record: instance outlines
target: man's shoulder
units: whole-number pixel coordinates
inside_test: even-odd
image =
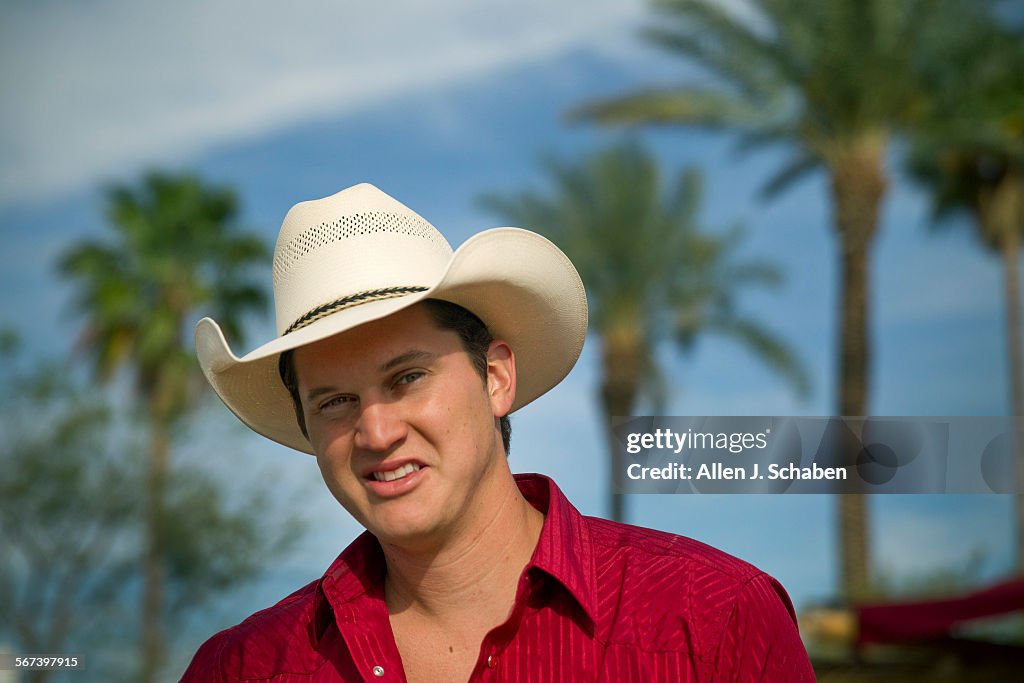
[[[763,573],[757,567],[725,552],[691,538],[662,531],[615,522],[599,518],[587,517],[597,563],[618,565],[625,572],[630,574],[656,571],[658,575],[684,576],[690,580],[702,579],[724,584],[742,585]]]
[[[587,517],[600,595],[598,604],[608,606],[598,619],[601,636],[625,658],[657,658],[670,668],[678,664],[671,657],[684,657],[709,676],[726,680],[778,680],[813,681],[813,673],[798,634],[794,610],[786,591],[776,580],[753,565],[727,553],[687,537]]]
[[[214,672],[224,675],[224,680],[236,680],[260,676],[266,671],[276,670],[282,663],[283,657],[293,660],[292,666],[316,666],[318,658],[311,646],[314,639],[315,617],[321,580],[317,579],[289,595],[272,606],[254,613],[243,621],[212,636],[200,647],[182,681],[210,681]]]
[[[588,517],[595,567],[605,591],[615,594],[604,596],[615,612],[608,637],[612,640],[636,640],[648,647],[660,642],[665,634],[684,632],[692,639],[691,646],[704,655],[719,642],[730,620],[735,619],[738,610],[770,611],[793,618],[792,606],[785,591],[777,581],[754,565],[708,545],[684,536]]]

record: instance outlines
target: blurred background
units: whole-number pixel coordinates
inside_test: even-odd
[[[582,512],[691,536],[745,559],[780,579],[796,604],[821,680],[997,680],[1020,662],[1021,621],[988,618],[925,635],[933,643],[855,647],[857,605],[963,596],[1024,574],[1020,537],[1024,522],[1014,496],[895,495],[885,496],[609,496],[609,415],[1021,415],[1019,241],[1024,221],[1024,7],[1018,2],[934,0],[673,0],[302,2],[11,1],[0,4],[0,171],[3,408],[0,421],[0,650],[21,654],[78,653],[87,667],[77,672],[0,672],[0,680],[177,680],[203,640],[317,578],[360,529],[326,491],[313,459],[251,434],[206,390],[192,355],[192,327],[205,314],[227,322],[233,348],[248,351],[274,335],[268,256],[290,205],[370,181],[434,223],[454,246],[488,226],[517,225],[546,233],[571,256],[588,287],[593,322],[583,355],[570,377],[540,401],[513,415],[512,468],[550,474]]]

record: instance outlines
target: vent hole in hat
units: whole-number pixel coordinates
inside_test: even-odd
[[[447,244],[437,231],[425,221],[417,217],[384,212],[366,212],[343,217],[330,221],[323,222],[303,231],[283,245],[279,245],[274,256],[273,272],[275,279],[285,275],[300,260],[309,253],[327,245],[347,238],[382,233],[400,234],[425,239],[441,248],[447,248]]]

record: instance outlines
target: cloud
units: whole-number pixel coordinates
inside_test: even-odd
[[[342,114],[409,90],[436,88],[514,64],[530,62],[583,46],[621,50],[622,42],[635,42],[635,29],[648,11],[644,0],[593,0],[497,2],[493,0],[445,0],[426,4],[408,0],[369,4],[313,0],[299,4],[229,1],[217,2],[135,3],[124,0],[96,0],[89,2],[8,4],[0,12],[0,86],[5,94],[0,109],[0,205],[71,189],[145,164],[181,162],[213,146],[309,120]]]

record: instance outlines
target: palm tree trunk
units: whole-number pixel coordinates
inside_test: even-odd
[[[615,481],[625,466],[623,449],[617,442],[612,425],[612,418],[616,416],[631,416],[634,408],[641,370],[639,332],[626,326],[619,330],[608,330],[602,335],[603,349],[602,357],[603,375],[601,389],[602,407],[605,415],[606,437],[610,456],[611,468],[609,510],[610,518],[616,521],[624,521],[626,517],[624,494],[615,492]]]
[[[1019,418],[1024,416],[1024,365],[1021,350],[1020,290],[1018,269],[1019,243],[1019,225],[1011,224],[1003,233],[1002,253],[1004,262],[1004,281],[1005,289],[1008,356],[1010,375],[1012,414]],[[1015,526],[1016,571],[1024,576],[1024,443],[1021,443],[1019,423],[1013,433],[1016,465]]]
[[[1012,415],[1019,417],[1024,416],[1024,362],[1021,349],[1022,341],[1020,307],[1020,289],[1018,265],[1020,250],[1020,232],[1024,218],[1024,177],[1010,169],[988,196],[983,197],[980,209],[984,230],[990,235],[998,235],[999,247],[1003,261],[1006,316],[1006,332],[1011,405]],[[1016,430],[1011,432],[1015,462],[1016,494],[1014,498],[1014,530],[1015,564],[1018,573],[1024,574],[1024,495],[1024,445]]]
[[[163,618],[164,604],[164,588],[166,575],[163,557],[164,550],[162,537],[164,496],[169,465],[170,441],[168,423],[158,408],[151,412],[151,449],[147,477],[146,520],[146,548],[143,560],[143,594],[141,620],[141,667],[140,682],[150,683],[156,679],[162,662],[164,650]]]
[[[835,154],[829,163],[840,254],[839,318],[838,414],[842,416],[865,416],[868,412],[868,376],[871,356],[870,305],[870,273],[871,251],[887,182],[883,169],[885,138],[878,136],[863,139]],[[841,595],[849,602],[865,597],[870,589],[870,550],[867,499],[863,493],[840,495],[838,503],[838,534]],[[847,463],[853,465],[852,454],[843,454]]]

